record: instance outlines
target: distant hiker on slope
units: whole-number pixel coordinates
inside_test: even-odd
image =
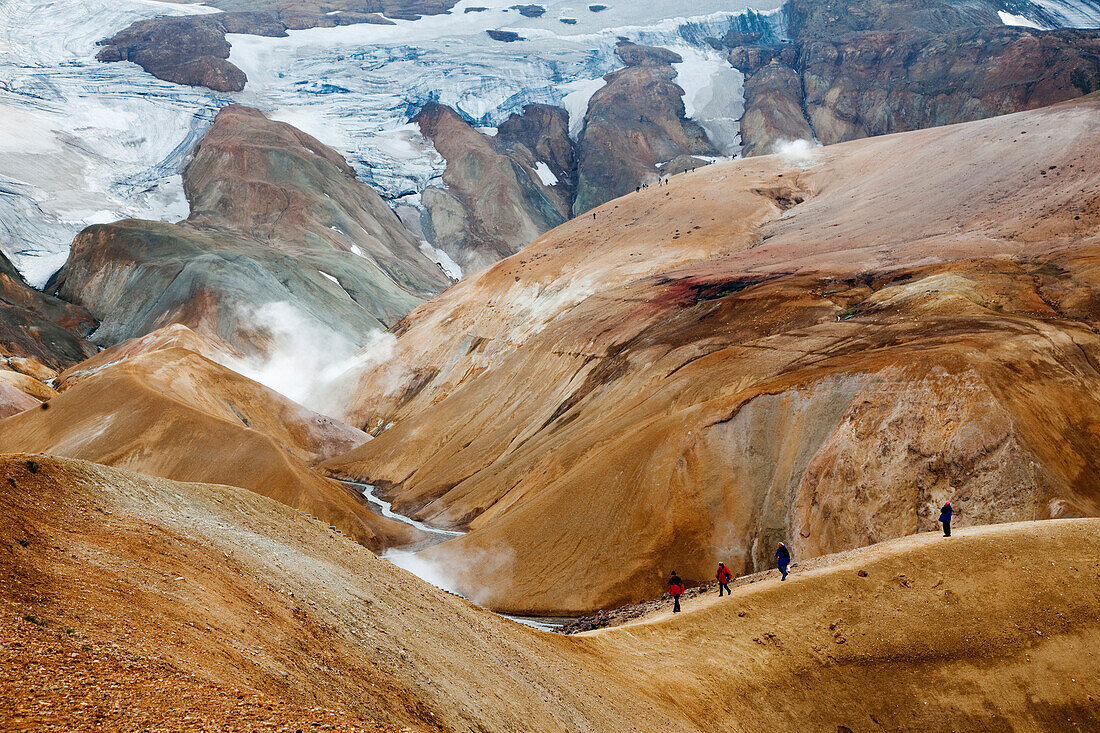
[[[791,562],[791,556],[789,550],[782,541],[778,546],[776,554],[776,560],[778,568],[782,574],[781,580],[785,581],[788,573],[788,567]]]
[[[950,526],[953,512],[951,504],[949,500],[947,500],[941,510],[938,521],[942,523],[944,535],[946,537],[951,537]]]
[[[680,612],[680,598],[686,589],[683,581],[674,569],[668,581],[668,592],[674,599],[675,603],[673,612]]]
[[[732,574],[724,564],[725,563],[720,562],[717,570],[716,577],[719,584],[719,594],[721,598],[723,595],[723,591],[727,594],[733,595],[732,594],[728,584],[732,578]]]

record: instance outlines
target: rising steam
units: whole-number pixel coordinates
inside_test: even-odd
[[[782,157],[784,161],[790,165],[802,168],[808,168],[817,164],[819,157],[818,149],[821,145],[812,141],[803,139],[793,140],[781,140],[776,142],[773,149],[775,153]]]
[[[395,335],[379,330],[370,331],[362,346],[317,320],[308,317],[289,302],[270,302],[258,308],[242,308],[241,322],[246,323],[258,334],[261,348],[258,353],[242,358],[227,357],[225,365],[242,374],[317,412],[338,416],[343,406],[347,405],[359,375],[368,370],[385,364],[392,371],[395,384],[400,378],[400,368],[392,363],[396,342]]]

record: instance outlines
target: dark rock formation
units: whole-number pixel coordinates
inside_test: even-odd
[[[108,346],[176,321],[246,352],[264,346],[266,333],[249,318],[250,312],[281,301],[297,312],[305,327],[331,330],[363,340],[372,329],[389,326],[450,282],[418,249],[417,244],[377,193],[355,178],[353,171],[337,153],[287,124],[270,121],[255,109],[233,106],[222,109],[184,173],[184,187],[191,205],[191,216],[181,224],[130,220],[90,227],[76,237],[68,261],[51,284],[62,296],[85,307],[102,321],[94,340]]]
[[[414,120],[448,163],[442,179],[447,188],[427,188],[423,195],[427,233],[433,244],[445,251],[467,271],[484,267],[519,250],[539,235],[570,218],[574,176],[574,153],[568,133],[568,119],[566,111],[545,105],[528,105],[522,115],[511,115],[494,138],[481,134],[451,108],[433,103],[424,107]],[[548,186],[538,174],[541,163],[558,181]]]
[[[733,33],[722,40],[730,48],[730,62],[746,74],[746,110],[742,123],[742,139],[745,155],[770,153],[781,139],[815,138],[825,144],[870,136],[977,119],[1046,105],[1084,95],[1100,87],[1100,33],[1093,31],[1040,31],[1003,25],[991,4],[916,3],[909,0],[875,2],[854,6],[834,0],[792,0],[785,6],[792,43],[785,44]]]
[[[510,6],[512,10],[516,10],[525,17],[534,18],[540,17],[545,14],[546,8],[540,5],[534,4],[528,4],[524,5],[516,5]]]
[[[35,290],[28,285],[8,259],[0,251],[0,354],[9,354],[20,357],[28,357],[56,369],[71,365],[83,360],[96,352],[96,347],[85,338],[95,329],[96,321],[89,313],[81,308]]]
[[[561,202],[557,209],[568,218],[575,186],[576,165],[574,144],[569,136],[569,126],[568,113],[562,108],[541,104],[532,104],[524,107],[523,114],[512,114],[500,127],[494,140],[496,147],[514,158],[524,157],[524,162],[531,168],[536,164],[525,159],[533,155],[535,161],[544,161],[558,182],[552,189]]]
[[[701,127],[685,117],[682,89],[673,82],[676,72],[671,65],[682,60],[679,55],[665,49],[637,45],[623,42],[616,51],[627,67],[606,76],[606,85],[595,93],[589,103],[584,130],[578,143],[578,181],[573,213],[579,214],[633,190],[639,185],[656,179],[659,165],[683,155],[716,155],[715,151]]]
[[[245,73],[228,61],[230,45],[225,38],[226,32],[266,36],[284,36],[288,30],[367,23],[392,23],[387,18],[415,20],[422,16],[448,12],[455,0],[213,0],[210,4],[227,12],[217,14],[154,18],[138,21],[110,38],[99,41],[103,48],[96,57],[103,62],[132,61],[157,78],[176,83],[209,88],[225,92],[242,90],[246,82]]]
[[[509,43],[524,40],[518,33],[511,31],[507,31],[492,29],[490,29],[485,32],[490,38],[496,41],[505,42]]]
[[[239,91],[245,87],[246,74],[229,62],[230,44],[225,40],[226,27],[223,21],[204,16],[174,18],[170,17],[137,21],[128,28],[100,44],[104,46],[97,56],[98,61],[132,61],[158,78],[175,83],[206,87],[222,92]]]

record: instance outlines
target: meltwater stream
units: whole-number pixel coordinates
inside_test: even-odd
[[[433,538],[432,544],[437,544],[451,538],[464,535],[464,532],[436,528],[414,519],[397,513],[392,510],[392,503],[384,500],[376,495],[377,487],[373,485],[345,480],[342,480],[345,484],[355,489],[372,505],[378,508],[380,515],[410,525],[424,532]]]
[[[358,492],[380,515],[412,526],[428,535],[429,542],[418,548],[420,550],[465,534],[461,531],[440,529],[393,511],[391,503],[376,495],[377,489],[374,485],[346,480],[340,481]],[[391,549],[383,553],[380,557],[446,591],[465,598],[465,596],[449,584],[443,574],[438,571],[435,565],[418,557],[416,551],[398,550]],[[551,631],[574,619],[553,617],[529,617],[504,614],[497,614],[520,623],[544,631]]]

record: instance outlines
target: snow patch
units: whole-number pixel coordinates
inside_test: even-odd
[[[723,55],[712,49],[681,45],[669,47],[681,56],[684,62],[673,65],[677,72],[675,81],[684,91],[685,116],[699,123],[707,133],[711,141],[723,155],[732,156],[740,152],[739,131],[739,121],[744,113],[744,75],[732,66]]]
[[[1042,30],[1047,30],[1044,26],[1024,16],[1016,15],[1003,11],[998,11],[998,15],[1005,26],[1015,26],[1032,28]]]
[[[462,280],[463,274],[461,267],[443,250],[432,246],[428,242],[422,241],[419,246],[420,251],[432,261],[441,267],[446,275],[454,281]]]
[[[602,77],[597,79],[579,80],[559,85],[559,89],[564,92],[561,101],[567,111],[569,120],[569,134],[574,140],[578,138],[584,127],[585,118],[591,97],[607,83]]]
[[[535,168],[535,172],[544,186],[553,186],[558,184],[558,179],[551,170],[548,165],[548,164],[542,161],[538,161]]]

